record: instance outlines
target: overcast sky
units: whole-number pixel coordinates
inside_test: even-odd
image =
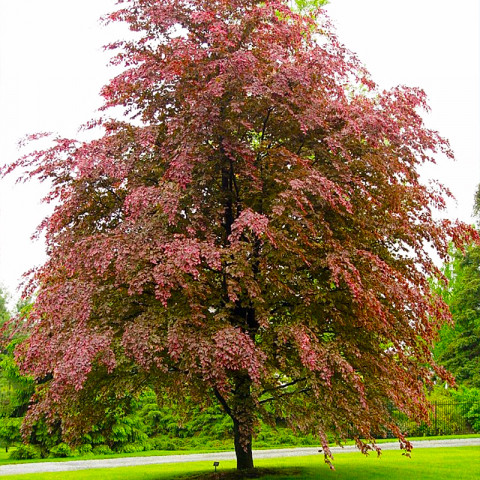
[[[458,201],[449,205],[447,216],[472,222],[471,213],[475,189],[480,180],[480,86],[480,2],[476,0],[402,0],[332,0],[327,9],[336,26],[339,37],[366,65],[375,81],[386,88],[399,84],[422,87],[427,93],[432,111],[426,118],[427,125],[438,130],[450,140],[457,157],[455,164],[441,160],[435,168],[429,168],[425,175],[440,180],[452,190]],[[123,36],[120,27],[102,27],[97,19],[114,7],[114,0],[84,0],[80,3],[61,0],[0,0],[0,164],[11,162],[18,156],[17,141],[26,134],[39,131],[53,131],[65,136],[74,136],[79,125],[93,117],[101,102],[98,91],[115,72],[106,66],[109,57],[101,48],[105,43]],[[36,184],[16,185],[10,180],[0,180],[0,284],[14,294],[23,272],[44,261],[44,248],[42,242],[32,242],[29,237],[49,210],[39,202],[43,189]]]

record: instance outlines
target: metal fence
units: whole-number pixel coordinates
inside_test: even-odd
[[[441,435],[464,434],[474,433],[472,426],[472,419],[470,414],[472,407],[472,402],[456,402],[452,401],[448,402],[433,402],[430,414],[430,423],[423,423],[419,425],[411,421],[403,414],[395,410],[392,412],[398,426],[409,436],[428,436]]]

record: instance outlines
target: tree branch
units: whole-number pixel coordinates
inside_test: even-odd
[[[220,393],[217,388],[213,388],[213,391],[215,396],[227,414],[228,415],[233,418],[232,415],[232,411],[226,401]]]
[[[237,200],[237,202],[241,202],[239,192],[239,190],[235,176],[234,168],[233,167],[233,163],[231,159],[229,159],[230,164],[230,168],[231,180],[234,187]]]
[[[283,394],[277,396],[273,396],[258,402],[259,404],[263,404],[272,401],[277,400],[280,398],[308,392],[312,390],[311,387],[306,387],[306,388],[292,392],[287,392]]]
[[[302,378],[297,379],[287,383],[280,385],[279,386],[267,389],[264,390],[261,395],[263,395],[268,392],[279,390],[286,388],[289,386],[290,386],[294,385],[298,383],[306,380],[306,377],[302,377]]]
[[[304,138],[298,149],[296,153],[296,155],[299,155],[302,149],[305,144],[305,140]]]
[[[261,141],[263,141],[265,134],[266,129],[268,121],[270,117],[270,115],[274,108],[273,107],[269,107],[267,111],[267,115],[265,119],[264,120],[261,135]]]

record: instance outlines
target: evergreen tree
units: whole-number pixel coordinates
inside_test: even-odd
[[[450,308],[455,326],[446,326],[441,330],[440,341],[436,344],[434,352],[437,359],[443,365],[455,376],[457,383],[468,387],[475,387],[480,388],[480,245],[471,245],[463,253],[457,250],[453,254],[453,260],[448,266],[448,274],[451,278],[448,290],[444,291],[445,299]]]

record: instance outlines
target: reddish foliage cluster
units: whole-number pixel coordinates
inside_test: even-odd
[[[51,149],[26,156],[8,169],[26,168],[28,175],[51,180],[55,211],[43,224],[50,254],[46,264],[34,273],[29,291],[39,290],[28,324],[32,332],[17,354],[24,370],[40,378],[52,373],[53,377],[40,387],[30,416],[62,417],[67,434],[86,428],[86,417],[73,415],[77,410],[93,408],[110,392],[136,391],[147,383],[159,388],[217,399],[234,420],[237,442],[248,452],[256,418],[285,417],[297,429],[316,432],[325,444],[326,432],[363,439],[390,429],[400,435],[390,418],[389,407],[393,404],[417,420],[425,417],[424,381],[440,371],[432,362],[430,347],[439,325],[450,318],[445,304],[431,292],[428,278],[441,276],[428,253],[434,250],[444,259],[450,238],[460,244],[473,234],[467,227],[433,219],[432,209],[443,209],[445,190],[420,184],[418,166],[440,154],[452,155],[446,141],[424,126],[418,108],[427,108],[422,90],[401,87],[381,93],[356,58],[339,43],[325,18],[295,14],[280,0],[127,0],[107,21],[127,21],[138,39],[110,46],[119,52],[114,60],[126,69],[103,89],[105,108],[122,106],[129,121],[101,120],[105,135],[86,144],[60,138]]]

